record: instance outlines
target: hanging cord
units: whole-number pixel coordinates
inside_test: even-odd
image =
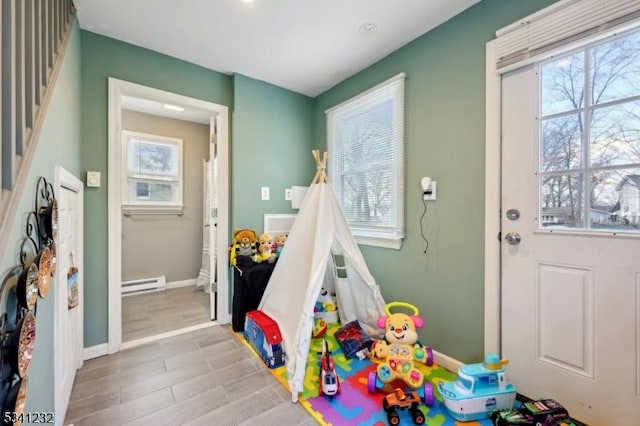
[[[423,199],[424,210],[420,218],[420,230],[422,238],[425,242],[425,248],[423,253],[426,254],[429,247],[429,242],[424,233],[423,224],[423,220],[427,212],[427,205],[426,200]]]

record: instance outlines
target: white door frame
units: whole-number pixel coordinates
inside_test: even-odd
[[[500,353],[500,286],[501,274],[499,233],[501,228],[501,145],[500,125],[501,121],[501,81],[496,68],[496,40],[486,43],[485,118],[486,122],[485,131],[485,241],[484,252],[485,256],[484,293],[484,352]]]
[[[210,111],[212,118],[216,120],[218,151],[219,160],[217,185],[218,205],[224,207],[218,209],[218,228],[216,250],[218,254],[226,252],[228,244],[229,179],[228,154],[228,107],[213,103],[109,77],[108,118],[108,318],[108,353],[118,352],[122,345],[121,301],[122,251],[121,177],[122,173],[121,136],[121,96],[129,96],[155,100],[165,103],[183,105]],[[230,321],[229,304],[224,302],[229,300],[229,289],[226,262],[217,262],[217,322],[224,324]]]
[[[54,194],[61,194],[63,187],[77,193],[76,219],[76,237],[77,251],[74,255],[73,261],[78,270],[78,281],[80,285],[80,302],[76,308],[78,318],[84,319],[83,311],[84,307],[82,286],[84,273],[83,260],[83,208],[84,204],[83,197],[83,182],[61,166],[55,166],[54,175]],[[67,353],[68,348],[60,348],[62,336],[61,324],[58,307],[63,302],[66,310],[67,300],[60,300],[62,292],[55,290],[54,295],[54,400],[55,411],[63,417],[68,405],[70,395],[62,395],[59,391],[61,385],[63,372],[58,369],[58,357],[63,356]],[[58,267],[56,273],[56,283],[58,288],[67,285],[67,272]],[[76,350],[79,363],[75,368],[81,368],[83,359],[83,343],[73,350]],[[79,342],[83,342],[83,321],[79,321],[78,332],[80,336]],[[57,256],[62,255],[58,251]],[[59,424],[57,418],[55,424]]]

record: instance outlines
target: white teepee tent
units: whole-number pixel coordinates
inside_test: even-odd
[[[314,319],[314,306],[325,280],[325,276],[331,269],[329,265],[332,253],[338,253],[344,256],[347,278],[334,281],[340,317],[343,323],[356,319],[369,335],[382,335],[375,324],[379,316],[385,315],[385,304],[375,280],[369,271],[362,255],[348,225],[325,173],[327,152],[321,161],[317,149],[313,152],[317,165],[317,171],[290,231],[285,248],[279,258],[261,301],[259,308],[276,321],[283,337],[289,386],[294,403],[302,390]]]

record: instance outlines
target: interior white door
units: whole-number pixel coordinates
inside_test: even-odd
[[[210,263],[209,267],[210,275],[209,291],[210,303],[210,319],[213,320],[217,318],[217,279],[218,275],[217,271],[218,243],[218,220],[217,173],[217,148],[216,117],[210,118],[210,141],[208,166],[209,180],[208,188],[209,206],[208,211],[204,213],[209,215],[209,246],[210,254],[209,259]]]
[[[83,348],[83,304],[82,253],[83,229],[82,225],[83,205],[83,187],[81,181],[62,169],[58,169],[57,173],[61,175],[57,180],[59,184],[56,189],[59,219],[58,238],[56,242],[56,287],[54,291],[55,309],[54,325],[55,341],[55,376],[56,388],[55,399],[56,413],[61,413],[56,418],[56,424],[62,424],[70,397],[77,369],[81,367],[83,362],[82,352]],[[68,275],[73,265],[78,270],[76,276],[79,302],[76,307],[69,309]]]
[[[620,236],[610,233],[553,230],[539,224],[539,201],[538,158],[542,156],[539,145],[539,66],[530,66],[504,75],[502,79],[502,168],[501,233],[502,237],[501,318],[501,337],[502,355],[510,360],[508,372],[519,393],[532,398],[551,397],[563,404],[575,418],[593,425],[637,425],[640,418],[640,275],[640,239],[633,236]]]

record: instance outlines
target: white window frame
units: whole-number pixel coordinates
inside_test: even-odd
[[[327,118],[327,144],[329,152],[329,177],[334,184],[333,186],[340,204],[342,190],[339,184],[340,176],[336,163],[338,149],[337,130],[341,122],[350,117],[371,108],[372,103],[381,103],[386,102],[390,99],[394,100],[393,121],[396,127],[392,130],[394,135],[393,148],[396,160],[392,167],[392,171],[395,179],[391,186],[397,197],[394,207],[396,211],[396,223],[392,226],[358,226],[350,224],[350,228],[358,243],[366,245],[400,250],[404,236],[404,85],[405,73],[401,73],[352,98],[325,111]]]
[[[135,214],[175,214],[182,215],[184,206],[183,203],[183,186],[184,182],[183,171],[183,139],[139,132],[123,130],[122,135],[122,209],[123,213],[128,215]],[[138,175],[135,177],[142,181],[146,181],[152,183],[171,183],[176,185],[176,191],[174,200],[165,202],[159,201],[148,201],[132,199],[129,189],[129,179],[130,177],[128,168],[129,162],[128,154],[129,152],[128,146],[130,138],[136,138],[163,145],[166,145],[176,149],[178,171],[176,180],[169,180],[165,178],[148,175]]]

